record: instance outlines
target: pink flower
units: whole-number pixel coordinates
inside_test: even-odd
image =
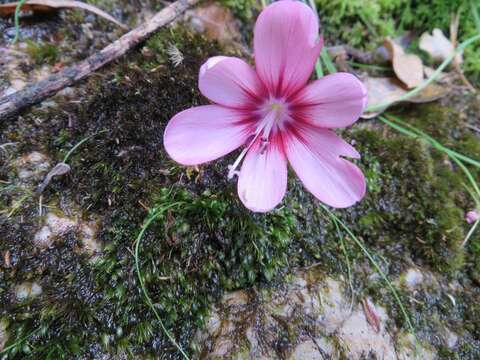
[[[200,92],[216,104],[191,108],[177,114],[170,121],[165,131],[164,142],[168,154],[176,161],[184,165],[196,165],[217,159],[244,145],[242,152],[229,170],[229,178],[238,175],[238,194],[244,205],[252,211],[263,212],[269,211],[281,202],[287,187],[287,161],[310,192],[321,201],[333,207],[341,208],[350,206],[363,198],[366,189],[364,176],[359,168],[342,157],[360,158],[358,152],[330,129],[348,126],[355,122],[362,113],[366,103],[366,89],[356,77],[348,73],[336,73],[307,84],[322,46],[322,40],[318,38],[319,23],[316,16],[308,6],[296,1],[285,0],[274,3],[261,12],[257,20],[254,34],[255,70],[241,59],[221,56],[211,58],[200,68],[199,81]]]
[[[480,219],[480,215],[477,210],[473,210],[468,212],[467,213],[465,217],[468,224],[471,224],[475,222]]]

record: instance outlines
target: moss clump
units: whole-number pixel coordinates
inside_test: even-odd
[[[221,0],[220,2],[225,6],[231,8],[236,16],[245,21],[251,21],[253,14],[253,12],[256,8],[258,11],[258,2],[254,0]]]
[[[378,46],[386,36],[397,36],[407,31],[414,31],[418,36],[425,31],[431,31],[435,28],[441,28],[448,37],[452,15],[460,11],[460,24],[458,36],[460,40],[469,38],[478,33],[468,1],[458,0],[441,0],[430,2],[410,0],[370,0],[366,1],[346,0],[315,0],[319,11],[323,29],[327,42],[342,43],[371,50]],[[479,46],[473,45],[465,50],[465,62],[464,67],[468,75],[475,81],[480,80],[480,64],[477,60],[480,56]],[[480,12],[480,6],[477,1],[476,5]]]
[[[140,54],[134,54],[88,83],[84,90],[87,95],[81,104],[63,103],[60,109],[31,111],[15,124],[1,123],[0,143],[16,142],[15,156],[34,150],[46,152],[52,160],[61,161],[68,149],[85,137],[95,135],[70,157],[71,173],[54,181],[43,195],[43,201],[53,208],[61,207],[63,212],[73,211],[81,218],[100,218],[101,226],[98,236],[106,247],[95,261],[76,251],[79,239],[72,232],[53,248],[39,253],[30,240],[42,221],[37,216],[38,199],[32,196],[12,218],[1,217],[0,252],[11,250],[12,270],[0,273],[0,318],[9,320],[9,344],[19,343],[10,352],[11,357],[40,358],[49,354],[56,357],[131,356],[153,356],[166,353],[173,358],[180,358],[162,332],[158,322],[144,301],[134,270],[132,245],[150,209],[171,206],[149,229],[142,240],[140,266],[152,299],[167,327],[186,349],[195,332],[203,323],[209,307],[224,291],[252,286],[276,286],[294,268],[315,264],[326,273],[343,272],[345,262],[334,227],[313,198],[292,175],[289,181],[289,191],[282,206],[268,214],[251,214],[238,201],[235,183],[227,181],[225,174],[230,157],[196,169],[186,169],[175,164],[165,155],[162,142],[164,126],[172,116],[183,109],[205,103],[197,89],[198,70],[207,57],[222,54],[222,49],[180,26],[161,32],[150,40]],[[467,282],[471,281],[463,269],[470,270],[474,259],[469,254],[463,268],[463,252],[458,247],[464,235],[463,211],[468,200],[455,169],[433,150],[420,142],[408,139],[386,128],[374,126],[343,133],[346,138],[354,137],[363,156],[359,164],[367,174],[369,190],[367,197],[358,206],[337,212],[373,250],[388,260],[382,265],[391,277],[408,267],[409,259]],[[473,149],[475,142],[461,126],[451,131],[455,113],[422,106],[418,110],[401,116],[416,118],[417,124],[448,144]],[[45,290],[41,297],[19,305],[10,291],[19,281],[37,279]],[[397,319],[402,317],[394,311],[396,306],[378,282],[373,287],[362,269],[353,275],[357,291],[383,297]],[[466,320],[468,334],[474,334],[478,318],[466,306],[452,318],[445,316],[445,321]],[[1,163],[0,178],[16,183],[18,179],[14,168]],[[177,66],[173,65],[165,48],[171,44],[180,51],[184,60]],[[1,205],[9,206],[19,193],[10,190],[0,193]],[[348,242],[348,256],[357,263],[366,263],[364,256]],[[418,326],[427,332],[432,323],[418,311]],[[466,349],[464,354],[478,355],[478,351]],[[30,334],[28,349],[22,339]],[[470,294],[470,302],[478,298],[478,294]],[[440,309],[441,300],[430,309]]]
[[[391,256],[397,254],[399,260],[404,256],[409,256],[433,267],[437,270],[451,272],[462,266],[462,253],[459,248],[464,235],[463,226],[463,213],[461,209],[464,199],[464,193],[459,179],[452,175],[440,159],[435,160],[426,145],[420,142],[395,135],[381,139],[376,131],[363,130],[355,133],[355,138],[362,144],[365,167],[374,169],[374,171],[367,170],[370,191],[365,200],[359,205],[355,214],[355,221],[352,225],[357,235],[361,235],[370,245],[381,246],[384,250],[388,248]]]
[[[58,57],[58,53],[57,46],[53,44],[41,42],[35,42],[31,40],[26,40],[28,54],[30,55],[37,64],[45,64],[43,63],[53,64],[57,61]]]

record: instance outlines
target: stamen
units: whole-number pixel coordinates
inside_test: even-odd
[[[260,127],[256,129],[255,135],[248,145],[242,151],[238,157],[233,164],[228,166],[229,171],[228,174],[228,179],[232,179],[235,175],[239,175],[239,171],[236,170],[240,163],[256,140],[261,132],[262,128],[263,127]]]
[[[237,170],[236,170],[248,151],[258,138],[260,134],[262,134],[261,138],[260,153],[262,154],[264,153],[269,142],[270,133],[279,116],[281,108],[278,104],[274,104],[271,109],[268,113],[260,123],[256,130],[253,139],[249,143],[242,151],[233,164],[228,166],[229,171],[228,174],[228,179],[232,179],[236,174],[237,176],[241,173]]]
[[[232,179],[236,174],[238,176],[240,172],[236,170],[241,161],[242,160],[253,143],[253,140],[248,146],[244,148],[239,156],[235,161],[233,165],[229,165],[228,167],[229,171],[228,174],[228,179]]]

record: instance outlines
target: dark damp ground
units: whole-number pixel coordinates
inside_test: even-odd
[[[0,148],[0,252],[4,258],[0,277],[0,321],[6,329],[10,350],[0,356],[25,359],[154,357],[181,358],[161,330],[160,325],[142,295],[134,265],[133,244],[150,209],[171,206],[148,230],[141,242],[140,267],[154,303],[165,324],[189,353],[196,354],[190,346],[194,332],[203,326],[211,305],[226,291],[251,287],[266,289],[278,287],[293,270],[315,264],[324,273],[333,276],[346,275],[346,265],[337,234],[327,215],[291,173],[288,192],[281,206],[267,215],[253,214],[245,210],[237,198],[235,183],[227,180],[225,171],[233,156],[196,169],[179,167],[166,156],[162,142],[164,126],[177,111],[206,102],[197,91],[198,69],[207,57],[224,53],[218,45],[180,26],[161,31],[131,55],[97,74],[78,90],[80,98],[57,97],[55,106],[26,110],[16,120],[0,124],[0,144],[11,144]],[[462,183],[467,181],[453,162],[421,141],[409,139],[375,120],[364,121],[341,134],[348,140],[354,139],[362,158],[358,163],[368,178],[367,198],[353,208],[336,212],[370,248],[383,270],[393,281],[413,264],[436,274],[442,286],[433,291],[421,291],[414,303],[401,291],[402,299],[410,313],[420,339],[437,348],[442,359],[450,359],[455,352],[463,359],[477,359],[480,355],[480,238],[477,232],[464,249],[460,246],[468,230],[463,214],[474,206]],[[442,143],[473,158],[480,159],[480,141],[465,124],[478,125],[479,99],[473,95],[457,94],[441,103],[409,106],[396,110],[398,116],[429,133]],[[392,319],[391,329],[407,328],[397,304],[383,283],[370,279],[374,269],[353,242],[347,240],[347,253],[354,266],[354,288],[360,296],[369,295],[387,308]],[[40,249],[32,240],[49,213],[98,224],[96,238],[103,248],[96,256],[81,250],[82,241],[77,229],[70,229],[49,249]],[[50,167],[63,160],[69,148],[90,136],[69,158],[71,173],[53,180],[42,195],[43,215],[39,216],[39,197],[33,192],[46,173],[20,180],[21,156],[37,151],[49,157]],[[42,294],[21,301],[15,297],[15,286],[32,281],[42,286]],[[437,337],[440,322],[461,336],[456,348],[450,351]],[[182,63],[175,68],[166,49],[174,45],[184,57]],[[452,308],[444,289],[453,282],[461,285],[451,292],[458,303]]]

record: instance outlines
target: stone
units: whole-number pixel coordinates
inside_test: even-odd
[[[43,290],[41,286],[38,283],[34,282],[25,282],[21,284],[20,284],[15,287],[15,296],[17,300],[22,301],[27,299],[36,297],[42,294]]]
[[[34,244],[43,249],[51,247],[60,236],[64,235],[73,230],[77,227],[77,221],[66,217],[59,216],[53,213],[49,213],[46,217],[44,224],[34,235]]]
[[[324,350],[319,346],[317,342],[311,339],[302,342],[297,345],[293,351],[292,356],[291,354],[290,360],[324,360],[325,358],[324,354],[325,354]],[[331,353],[331,349],[329,349],[328,353]]]
[[[449,349],[453,349],[458,343],[459,337],[456,333],[445,327],[442,332],[443,334],[444,341],[446,345]]]
[[[31,180],[39,180],[43,178],[43,174],[47,172],[50,167],[50,162],[47,156],[37,151],[34,151],[30,153],[22,156],[16,161],[18,177],[22,180],[26,181]]]
[[[97,237],[97,225],[95,222],[91,222],[87,223],[85,222],[80,224],[79,229],[79,234],[80,240],[82,244],[82,249],[91,254],[99,254],[102,250],[102,244]]]
[[[403,284],[410,290],[412,290],[420,286],[423,282],[425,277],[423,273],[417,269],[413,268],[409,268],[403,278]]]
[[[412,359],[412,344],[408,337],[403,336],[398,340],[390,335],[397,333],[391,322],[387,332],[388,314],[384,308],[370,299],[365,299],[352,307],[351,300],[345,293],[342,283],[332,278],[321,276],[312,270],[295,274],[291,281],[270,292],[248,292],[244,290],[227,293],[215,307],[207,321],[206,331],[198,332],[194,341],[203,354],[207,354],[205,358],[264,359],[277,359],[280,351],[283,357],[293,360],[336,358],[345,358],[351,360],[359,360],[367,357],[388,360]],[[428,360],[434,356],[434,352],[419,346],[419,350]],[[453,345],[455,339],[451,334],[446,341]]]
[[[392,339],[385,329],[384,322],[386,319],[386,315],[382,308],[383,319],[381,318],[381,329],[377,333],[374,328],[368,323],[363,310],[357,310],[352,313],[337,332],[337,337],[342,340],[349,350],[349,359],[354,360],[359,360],[370,354],[374,353],[379,359],[390,360],[396,360],[396,356]],[[377,310],[382,309],[377,307]]]

